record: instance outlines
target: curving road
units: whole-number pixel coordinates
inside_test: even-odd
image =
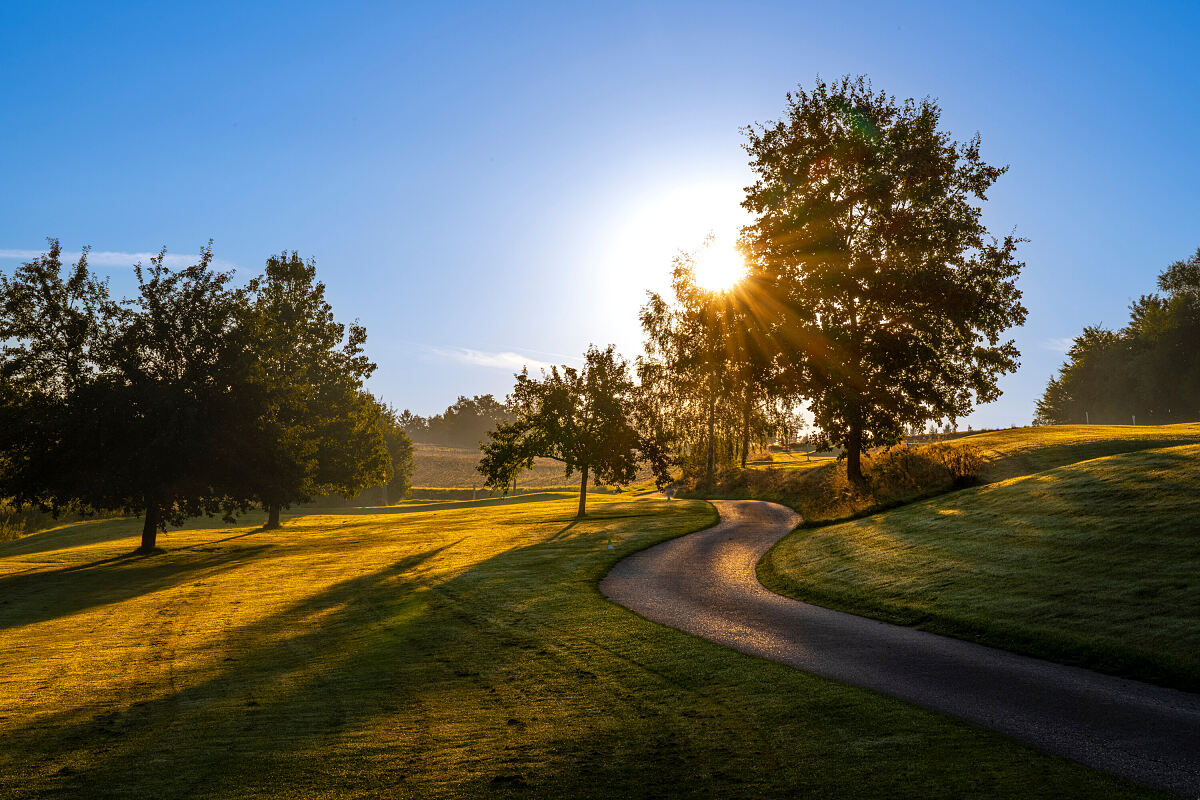
[[[599,585],[606,597],[650,619],[743,651],[850,684],[869,688],[995,730],[1075,761],[1184,796],[1200,796],[1200,695],[1147,685],[810,605],[772,593],[757,581],[755,567],[762,555],[800,521],[791,509],[760,501],[713,501],[722,519],[717,526],[654,546],[620,561]]]

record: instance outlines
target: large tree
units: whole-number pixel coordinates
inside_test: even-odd
[[[0,274],[0,496],[22,503],[39,504],[56,513],[75,502],[80,463],[69,448],[81,432],[70,429],[69,406],[90,383],[112,369],[101,365],[109,355],[115,311],[106,283],[95,276],[88,267],[86,247],[75,265],[63,264],[60,242],[51,238],[47,252],[15,269],[12,276]]]
[[[335,319],[322,282],[316,279],[316,264],[293,251],[268,258],[263,274],[248,285],[247,324],[253,335],[255,362],[254,381],[264,405],[257,417],[257,434],[247,464],[253,466],[247,478],[268,514],[267,528],[279,527],[280,509],[318,494],[338,493],[349,497],[383,480],[390,462],[381,431],[379,407],[362,386],[376,367],[363,352],[367,332],[360,324],[344,325]]]
[[[861,453],[865,447],[896,442],[906,425],[965,416],[975,403],[998,398],[997,377],[1018,367],[1019,352],[1000,335],[1026,318],[1016,281],[1021,265],[1015,258],[1017,238],[992,239],[981,219],[981,206],[991,185],[1005,170],[982,160],[979,136],[958,143],[939,127],[941,109],[933,99],[902,101],[873,89],[867,78],[847,78],[790,92],[782,119],[746,129],[746,149],[757,180],[747,188],[743,206],[757,218],[742,232],[753,275],[770,286],[786,313],[774,332],[797,389],[805,394],[817,425],[829,442],[845,446],[849,478],[862,482]]]
[[[553,366],[538,379],[530,377],[526,369],[519,374],[508,403],[515,420],[498,425],[484,445],[479,469],[489,487],[505,490],[521,471],[531,468],[536,457],[547,458],[563,463],[566,477],[580,473],[579,516],[585,516],[588,479],[592,478],[596,483],[627,484],[636,478],[639,461],[647,461],[661,482],[666,482],[667,456],[653,428],[638,430],[639,413],[637,392],[626,363],[611,346],[602,350],[593,346],[587,351],[583,369]]]
[[[89,272],[85,255],[73,266],[62,265],[59,244],[52,240],[50,251],[0,282],[3,304],[0,337],[4,339],[3,390],[4,400],[3,493],[21,503],[38,503],[55,511],[71,505],[82,510],[119,510],[144,516],[141,550],[153,550],[159,530],[192,516],[247,507],[252,498],[240,477],[238,445],[248,439],[257,398],[249,379],[253,363],[248,332],[242,324],[240,295],[229,287],[231,275],[211,269],[211,249],[205,248],[196,264],[176,271],[165,264],[165,251],[134,269],[138,290],[132,299],[119,304],[109,298],[106,285]]]

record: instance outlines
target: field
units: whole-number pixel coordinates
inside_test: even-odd
[[[708,503],[595,497],[590,519],[574,522],[574,498],[405,505],[390,509],[339,509],[290,515],[280,531],[196,524],[160,537],[165,553],[134,557],[139,522],[110,520],[72,525],[0,545],[0,797],[176,798],[703,796],[1130,798],[1158,796],[1000,737],[876,694],[836,684],[651,623],[603,599],[596,584],[616,560],[640,548],[714,522]]]
[[[474,486],[483,487],[483,477],[475,470],[480,457],[479,449],[449,447],[420,443],[414,443],[414,472],[411,482],[414,487],[467,488]],[[537,459],[532,470],[521,476],[518,481],[518,488],[533,488],[562,487],[572,484],[564,476],[562,464],[548,459]]]
[[[1195,585],[1200,562],[1200,445],[1160,446],[1196,435],[1200,425],[1106,431],[1099,426],[988,433],[966,440],[988,449],[990,478],[1029,469],[1030,474],[942,496],[852,522],[794,532],[771,550],[759,565],[759,578],[774,591],[831,607],[1129,677],[1200,691],[1200,599]]]

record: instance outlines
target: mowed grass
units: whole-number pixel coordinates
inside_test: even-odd
[[[747,467],[751,469],[782,469],[786,470],[807,469],[831,463],[837,459],[837,453],[833,451],[825,451],[806,453],[802,451],[785,452],[781,451],[760,454],[754,459],[748,460]]]
[[[165,553],[135,557],[137,521],[103,521],[37,534],[0,546],[0,797],[276,798],[457,797],[1044,797],[1131,798],[1157,795],[896,700],[820,679],[651,623],[603,599],[596,583],[618,559],[642,547],[711,524],[716,516],[706,503],[596,497],[589,520],[574,522],[574,499],[423,510],[418,506],[293,515],[281,530],[197,525],[164,535]]]
[[[853,522],[793,532],[772,549],[759,565],[759,578],[773,591],[819,604],[1063,662],[1194,691],[1200,690],[1200,597],[1195,580],[1200,572],[1200,445],[1187,445],[1103,457],[943,496]],[[1083,452],[1121,446],[1121,442],[1054,442],[1051,448],[1082,448]],[[1031,448],[1018,454],[1028,464],[1061,457],[1061,451],[1047,455]]]

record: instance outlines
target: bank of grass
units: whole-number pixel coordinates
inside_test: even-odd
[[[914,447],[896,447],[863,454],[862,465],[868,483],[856,487],[847,478],[845,463],[830,457],[809,462],[797,462],[783,469],[771,468],[726,469],[720,472],[711,487],[699,478],[684,479],[681,496],[728,499],[761,499],[788,505],[800,513],[808,525],[849,518],[898,505],[976,482],[984,461],[975,448],[958,444],[937,443]]]
[[[731,499],[764,499],[790,506],[803,516],[808,527],[867,515],[974,484],[989,483],[1102,456],[1189,443],[1200,443],[1200,422],[1160,426],[1090,425],[1016,428],[953,436],[944,441],[914,443],[875,450],[862,456],[866,485],[855,486],[847,479],[845,462],[828,457],[802,462],[803,455],[777,464],[762,459],[747,469],[728,469],[719,473],[712,487],[695,478],[685,484],[683,496]]]
[[[467,489],[478,487],[482,492],[484,479],[476,469],[481,455],[479,448],[462,448],[414,443],[414,472],[410,482],[413,487],[435,487]],[[541,489],[562,486],[567,482],[564,477],[562,465],[550,459],[535,459],[533,469],[521,475],[518,480],[518,489],[527,488]]]
[[[163,554],[136,557],[138,521],[103,521],[0,544],[0,797],[274,798],[654,796],[928,798],[988,797],[1129,798],[1155,794],[890,698],[823,680],[646,621],[602,598],[596,583],[618,559],[638,549],[714,522],[707,503],[606,497],[592,499],[590,518],[577,523],[573,499],[491,505],[463,503],[451,511],[337,509],[287,517],[281,530],[196,524],[162,536]]]
[[[1195,588],[1200,569],[1200,444],[1105,456],[943,496],[856,521],[810,530],[800,529],[782,540],[759,563],[759,579],[771,590],[814,603],[1092,669],[1192,691],[1200,690],[1200,597]],[[1026,465],[1047,463],[1046,452],[1028,448],[1017,451]],[[1114,447],[1112,441],[1071,442],[1066,448]]]

